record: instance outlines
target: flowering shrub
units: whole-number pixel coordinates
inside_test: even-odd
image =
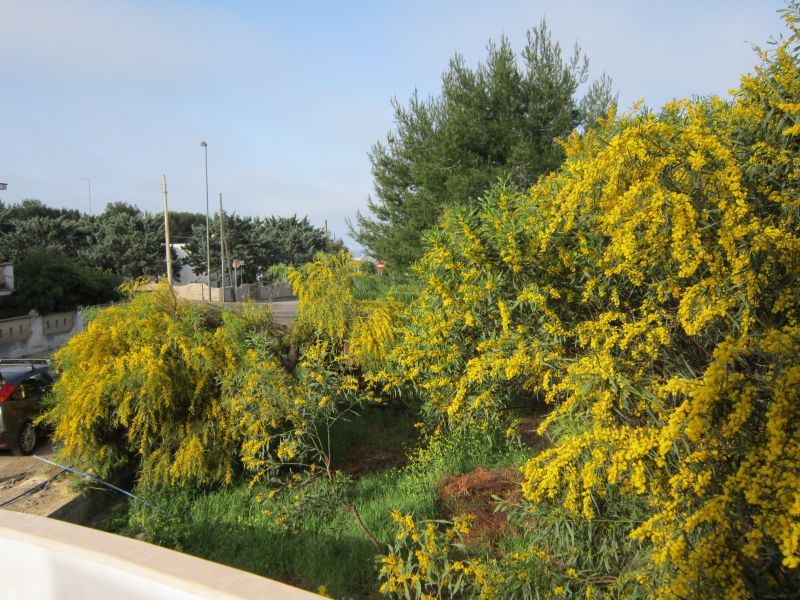
[[[388,553],[380,557],[381,593],[400,597],[412,595],[421,599],[448,598],[463,594],[470,585],[470,577],[479,578],[482,583],[488,583],[485,578],[486,570],[479,562],[473,563],[456,560],[457,556],[464,557],[462,536],[470,531],[471,516],[460,517],[451,522],[443,521],[426,521],[418,523],[411,516],[392,511],[392,519],[398,524],[398,531],[394,543],[389,546]]]
[[[345,507],[352,514],[375,547],[380,547],[349,498],[349,477],[335,470],[331,460],[334,424],[379,400],[364,381],[360,370],[381,357],[394,332],[389,323],[400,305],[392,301],[364,301],[354,299],[350,256],[321,254],[316,261],[291,272],[292,283],[300,299],[296,326],[291,333],[273,323],[268,312],[256,305],[246,305],[240,310],[219,310],[178,300],[166,285],[149,292],[133,287],[130,300],[101,312],[56,357],[63,376],[54,389],[54,399],[43,419],[55,427],[55,440],[62,442],[65,459],[107,475],[123,465],[138,468],[140,491],[149,493],[162,486],[231,482],[246,468],[257,502],[278,528],[292,532],[308,511],[320,516]],[[152,533],[162,527],[163,518],[141,506],[136,520]],[[168,538],[179,544],[179,536],[170,534]]]
[[[330,330],[320,326],[319,333],[301,341],[299,363],[289,370],[282,354],[281,330],[258,305],[247,306],[240,312],[214,309],[179,300],[166,285],[145,293],[134,285],[130,300],[101,311],[55,357],[62,377],[54,387],[54,399],[44,419],[54,426],[54,439],[63,444],[64,458],[107,474],[126,463],[140,467],[142,484],[230,482],[240,459],[258,480],[280,471],[304,469],[312,465],[331,475],[327,430],[335,422],[365,402],[375,402],[370,390],[364,388],[353,370],[354,361],[380,351],[381,338],[387,332],[381,316],[387,310],[377,305],[374,312],[362,311],[352,323],[362,343],[345,343],[350,329]],[[301,319],[310,303],[301,285]],[[332,298],[322,297],[313,305],[324,310]]]
[[[633,595],[746,598],[759,595],[800,593],[800,312],[800,128],[797,5],[785,14],[791,36],[767,54],[754,75],[745,77],[731,104],[717,99],[672,102],[656,113],[640,108],[618,118],[612,111],[598,129],[566,140],[566,164],[523,195],[498,187],[488,193],[479,210],[451,210],[431,237],[430,248],[416,268],[426,287],[410,311],[389,366],[380,375],[388,387],[411,384],[423,395],[428,418],[439,426],[484,426],[502,416],[513,398],[543,399],[554,407],[539,430],[549,433],[554,445],[525,464],[523,490],[535,518],[561,506],[587,529],[609,517],[606,498],[619,495],[632,509],[625,525],[629,539],[643,544],[650,561],[621,561],[616,575],[589,583],[568,576],[562,558],[548,564],[563,580],[555,586],[563,593],[618,592],[632,581],[642,588]],[[566,552],[554,540],[547,556]]]
[[[297,520],[309,511],[321,514],[339,508],[347,499],[348,478],[334,470],[331,460],[332,429],[335,423],[354,414],[361,408],[376,401],[370,391],[361,387],[358,380],[344,365],[348,357],[333,353],[329,342],[319,340],[305,349],[300,362],[291,377],[273,367],[255,352],[251,353],[248,364],[239,371],[235,394],[230,398],[231,412],[241,425],[243,439],[242,460],[252,475],[251,484],[262,483],[269,488],[256,498],[264,504],[263,510],[279,526],[293,531]],[[268,501],[282,490],[292,495],[290,503],[283,502],[278,509]],[[320,477],[326,481],[326,485],[317,485]]]
[[[62,453],[67,461],[95,469],[102,476],[125,464],[139,465],[142,484],[195,481],[199,483],[230,480],[237,461],[241,437],[222,400],[224,384],[217,376],[236,368],[238,358],[235,351],[227,346],[221,314],[177,299],[168,286],[161,286],[149,293],[134,293],[132,299],[101,311],[89,322],[86,330],[72,338],[54,357],[61,376],[53,388],[54,399],[44,419],[54,427],[53,440],[62,444]]]
[[[292,376],[291,383],[278,391],[256,353],[252,354],[253,362],[243,374],[244,381],[234,402],[234,410],[244,427],[243,462],[254,474],[252,482],[265,481],[272,486],[266,498],[274,497],[280,488],[289,489],[294,501],[277,511],[267,506],[264,511],[274,517],[275,523],[290,529],[309,510],[319,515],[343,507],[349,510],[377,550],[380,544],[364,524],[356,506],[348,500],[349,478],[332,467],[332,429],[337,422],[354,415],[364,407],[382,401],[374,393],[371,385],[363,380],[362,371],[385,357],[386,348],[393,342],[394,330],[390,323],[402,305],[392,300],[372,301],[360,300],[355,297],[354,279],[361,275],[349,254],[318,254],[315,261],[289,271],[288,278],[299,299],[297,317],[291,334],[301,349],[300,361]]]
[[[469,533],[475,518],[471,515],[456,516],[452,521],[441,520],[417,522],[412,516],[394,511],[392,517],[399,527],[394,542],[388,546],[388,553],[379,557],[381,586],[380,592],[391,597],[412,597],[428,600],[443,598],[492,598],[499,597],[534,598],[537,591],[542,597],[548,583],[548,574],[546,570],[546,553],[534,545],[519,551],[510,552],[499,558],[469,556],[463,544],[463,536]],[[562,596],[567,588],[555,587],[555,595]],[[570,568],[570,577],[577,578],[577,573]]]
[[[325,339],[338,351],[348,355],[351,366],[364,367],[377,364],[385,359],[387,350],[394,340],[393,320],[402,308],[402,304],[391,299],[372,301],[357,299],[354,280],[363,276],[360,268],[346,252],[337,254],[318,254],[315,261],[290,270],[288,277],[293,289],[299,298],[297,320],[294,326],[294,335],[304,340]]]

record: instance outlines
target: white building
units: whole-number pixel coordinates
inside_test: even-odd
[[[11,294],[14,288],[14,281],[13,264],[6,262],[4,263],[0,263],[0,296],[6,296]]]
[[[192,283],[206,282],[206,275],[196,275],[188,264],[183,264],[179,272],[174,277],[176,284],[180,285],[184,285]],[[188,255],[185,249],[186,244],[172,244],[172,248],[174,251],[178,260],[184,260]]]

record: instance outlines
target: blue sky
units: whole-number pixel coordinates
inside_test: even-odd
[[[88,211],[87,184],[80,178],[91,178],[94,213],[110,201],[126,201],[151,212],[161,209],[160,177],[167,174],[171,209],[204,212],[203,154],[198,141],[207,140],[212,209],[223,192],[226,210],[254,216],[305,214],[318,226],[326,219],[336,236],[347,237],[346,219],[364,207],[373,188],[367,151],[393,127],[391,97],[405,102],[416,87],[423,96],[438,93],[441,74],[453,53],[460,52],[472,66],[484,57],[487,42],[505,34],[517,50],[523,46],[526,30],[545,17],[555,37],[566,49],[578,41],[590,58],[592,76],[611,75],[623,109],[641,98],[654,108],[673,98],[702,94],[726,94],[758,61],[750,48],[783,31],[777,12],[784,3],[770,0],[715,2],[548,2],[478,1],[406,2],[245,2],[73,0],[0,0],[0,181],[10,185],[0,196],[6,204],[26,198]]]

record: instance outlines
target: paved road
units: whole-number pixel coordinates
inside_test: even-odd
[[[269,307],[276,322],[282,325],[288,325],[294,320],[298,304],[298,300],[284,300],[286,301],[262,302],[256,302],[260,306]],[[243,307],[246,303],[238,302],[228,302],[224,305],[230,309],[238,309]],[[215,301],[214,305],[219,305]]]
[[[262,301],[255,302],[257,305],[270,307],[276,322],[282,325],[288,325],[294,320],[298,304],[298,300],[283,300],[274,302]],[[246,304],[242,302],[226,302],[225,306],[230,309],[237,309],[242,307]],[[217,302],[209,303],[207,301],[195,300],[190,300],[193,302],[208,304],[212,304],[216,306],[221,305]]]
[[[289,301],[282,301],[269,303],[272,310],[272,314],[275,319],[275,321],[283,325],[288,325],[294,320],[298,304],[298,300],[293,300]]]

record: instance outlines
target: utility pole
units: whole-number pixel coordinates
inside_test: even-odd
[[[231,253],[230,248],[226,243],[226,254],[227,266],[228,280],[232,287],[232,299],[235,303],[237,300],[237,298],[235,286],[232,281],[232,275],[231,258],[230,260]]]
[[[325,251],[327,252],[329,251],[329,247],[328,226],[327,220],[324,220],[324,225],[325,245]]]
[[[207,143],[201,140],[200,145],[204,150],[205,166],[205,187],[206,209],[206,230],[207,252],[207,280],[209,292],[209,301],[212,301],[211,288],[210,245],[210,227],[209,210],[208,187],[207,149]]]
[[[172,287],[173,283],[173,275],[169,223],[169,217],[167,199],[167,190],[166,177],[164,173],[162,176],[163,205],[165,236],[166,261],[167,271],[167,278],[169,286]]]
[[[219,216],[220,238],[221,264],[221,276],[220,280],[221,298],[221,302],[225,303],[225,249],[224,226],[224,216],[222,200],[222,194],[220,191],[219,196]]]

